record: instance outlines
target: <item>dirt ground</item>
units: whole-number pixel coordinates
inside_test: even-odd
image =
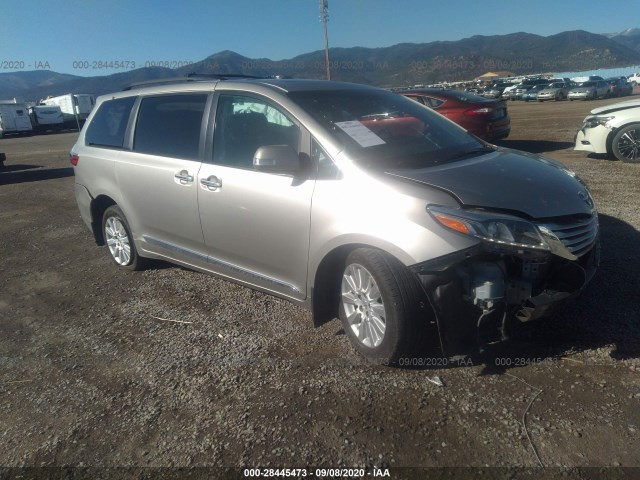
[[[579,298],[551,318],[528,324],[517,338],[490,351],[485,359],[412,369],[369,365],[354,353],[337,320],[314,330],[309,314],[286,302],[206,275],[162,263],[144,272],[117,271],[104,248],[97,247],[79,216],[73,193],[73,173],[67,154],[78,133],[0,139],[0,152],[6,153],[6,169],[0,176],[0,468],[0,478],[63,478],[67,476],[157,478],[161,474],[244,477],[243,467],[308,468],[307,476],[324,476],[316,468],[366,468],[369,477],[379,468],[390,468],[391,478],[504,478],[537,478],[544,473],[575,474],[577,478],[640,478],[640,167],[572,151],[573,135],[590,109],[618,101],[611,99],[586,102],[509,103],[513,134],[500,145],[547,155],[566,164],[588,183],[599,207],[603,250],[600,272]],[[83,470],[78,467],[132,467],[127,470]],[[9,467],[69,467],[29,470]],[[192,470],[172,470],[176,467],[210,467]],[[436,375],[444,386],[431,382]]]

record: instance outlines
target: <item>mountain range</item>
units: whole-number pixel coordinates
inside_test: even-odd
[[[531,73],[573,71],[640,65],[640,29],[632,28],[616,34],[595,34],[580,30],[564,32],[546,37],[522,32],[505,35],[475,36],[456,41],[438,41],[427,43],[404,43],[382,48],[330,48],[331,79],[385,86],[397,86],[472,79],[488,71],[508,71],[518,75]],[[90,93],[98,95],[119,90],[129,83],[172,77],[181,77],[192,72],[265,76],[280,75],[299,78],[325,78],[324,50],[320,50],[300,55],[286,60],[252,59],[225,49],[198,62],[178,68],[147,67],[104,76],[84,77],[42,70],[0,73],[0,99],[20,97],[28,101],[69,93]]]
[[[640,53],[640,29],[636,28],[629,28],[622,32],[611,34],[605,34],[605,36]]]

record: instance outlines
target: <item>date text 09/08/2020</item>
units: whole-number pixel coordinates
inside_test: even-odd
[[[337,478],[341,477],[348,478],[362,478],[366,476],[377,477],[390,477],[390,472],[388,468],[373,468],[371,469],[357,468],[267,468],[247,468],[243,470],[243,477],[257,477],[261,478],[268,477],[315,477],[322,478],[326,477],[333,478]]]

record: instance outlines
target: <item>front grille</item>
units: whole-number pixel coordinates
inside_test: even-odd
[[[552,231],[571,253],[578,257],[582,256],[590,250],[596,240],[598,233],[598,223],[596,215],[573,215],[575,216],[559,217],[549,219],[550,221],[538,224]]]

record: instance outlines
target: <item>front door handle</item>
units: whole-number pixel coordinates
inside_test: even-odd
[[[194,176],[190,174],[187,170],[182,170],[174,175],[175,178],[180,181],[181,185],[182,184],[192,183],[194,180]]]
[[[222,187],[222,181],[218,177],[211,175],[213,176],[210,176],[205,179],[201,179],[200,182],[203,186],[210,190],[216,190]]]

